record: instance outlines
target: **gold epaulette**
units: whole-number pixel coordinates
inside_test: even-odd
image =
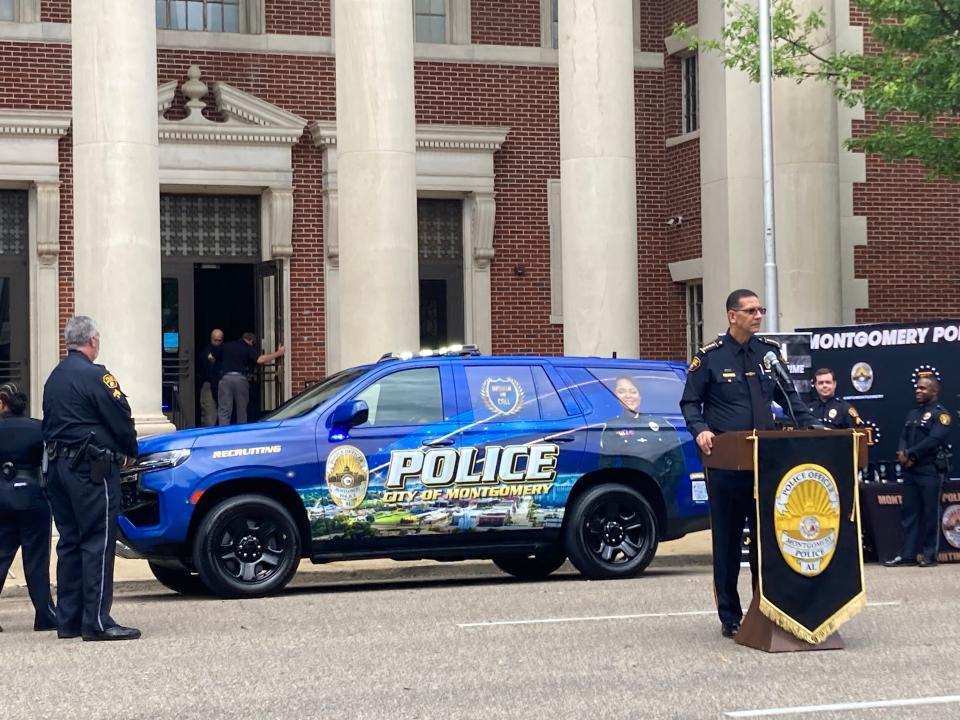
[[[756,336],[758,340],[779,349],[781,346],[780,342],[771,338],[764,336]]]

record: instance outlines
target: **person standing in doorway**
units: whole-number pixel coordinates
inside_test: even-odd
[[[224,335],[222,329],[214,328],[210,335],[210,341],[201,351],[198,356],[198,379],[200,383],[200,396],[201,426],[207,427],[217,425],[218,419],[218,395],[221,372],[220,368],[221,360],[219,351],[224,342]]]
[[[247,408],[249,400],[250,379],[257,366],[272,362],[285,355],[285,348],[280,344],[273,353],[260,354],[254,346],[256,339],[253,333],[245,332],[240,339],[225,343],[220,349],[221,363],[221,376],[218,395],[218,424],[222,426],[230,424],[232,415],[235,411],[237,424],[247,423]]]

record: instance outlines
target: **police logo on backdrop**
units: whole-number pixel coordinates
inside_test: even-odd
[[[347,509],[353,509],[359,507],[365,498],[368,486],[368,465],[364,454],[357,448],[350,446],[341,446],[331,451],[327,458],[325,475],[326,481],[331,498],[337,506]]]
[[[487,408],[496,415],[511,415],[516,413],[522,408],[524,395],[523,389],[515,379],[509,378],[488,378],[481,385],[481,396]]]
[[[872,368],[867,362],[859,362],[854,364],[851,370],[851,381],[854,387],[858,392],[865,393],[871,389],[874,379],[874,373]]]
[[[945,509],[942,515],[941,524],[942,533],[947,542],[954,548],[960,550],[960,505],[956,504],[952,504]]]
[[[840,524],[840,502],[836,481],[824,467],[814,464],[804,464],[792,468],[782,479],[776,491],[774,523],[778,545],[784,559],[792,570],[807,577],[819,575],[828,567],[836,548]]]

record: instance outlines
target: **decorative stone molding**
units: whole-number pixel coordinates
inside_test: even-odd
[[[35,186],[37,211],[36,216],[37,258],[41,265],[52,265],[57,263],[60,251],[59,238],[60,196],[60,182],[37,182]]]
[[[418,150],[451,150],[485,152],[500,151],[510,128],[455,125],[418,125],[416,129],[416,146]],[[314,121],[307,127],[316,145],[322,147],[336,146],[336,124],[332,121]]]
[[[264,245],[262,255],[264,259],[290,258],[293,253],[292,234],[293,224],[293,189],[272,188],[265,191],[262,196],[262,237]]]
[[[191,65],[188,71],[188,80],[179,87],[188,100],[189,116],[182,120],[170,120],[163,116],[173,103],[178,82],[172,81],[158,87],[159,139],[183,143],[252,144],[256,143],[292,145],[299,141],[307,121],[261,99],[221,82],[212,83],[217,110],[226,118],[221,122],[212,121],[202,115],[207,103],[202,98],[208,94],[208,87],[201,79],[199,66]]]
[[[338,193],[336,189],[326,189],[323,196],[323,215],[324,241],[326,262],[331,269],[339,269],[338,211]]]
[[[476,268],[482,270],[488,270],[495,253],[493,245],[496,204],[493,193],[488,194],[474,194],[471,199],[473,205],[472,218],[473,256]]]
[[[61,137],[65,135],[71,125],[70,112],[21,110],[1,110],[0,115],[0,136],[41,137]]]

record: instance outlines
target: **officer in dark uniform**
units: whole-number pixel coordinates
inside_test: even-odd
[[[59,533],[57,573],[58,594],[57,617],[59,638],[72,638],[82,635],[84,640],[126,640],[140,637],[140,630],[117,625],[110,616],[117,518],[120,502],[120,467],[137,456],[137,440],[129,405],[114,376],[104,366],[93,364],[99,353],[100,337],[94,322],[86,316],[76,316],[67,322],[64,336],[69,353],[53,371],[45,384],[43,400],[43,433],[49,459],[48,492]]]
[[[49,575],[51,532],[51,511],[41,485],[41,469],[43,449],[40,421],[24,416],[27,406],[27,397],[13,384],[0,385],[0,590],[2,590],[7,574],[18,549],[22,548],[23,569],[30,597],[35,609],[34,631],[52,630],[57,628],[55,611],[51,598]]]
[[[889,567],[917,564],[918,546],[921,553],[918,565],[925,567],[936,565],[939,540],[939,506],[942,478],[949,469],[945,445],[952,419],[950,412],[938,401],[939,383],[934,376],[925,376],[917,381],[915,392],[917,407],[908,413],[905,426],[899,440],[897,458],[903,468],[902,511],[903,544],[899,555],[884,564]]]
[[[812,422],[812,417],[790,382],[786,384],[787,397],[777,390],[775,380],[763,361],[764,355],[772,350],[779,355],[779,344],[774,340],[757,336],[765,312],[755,292],[742,289],[731,292],[726,301],[728,332],[700,350],[690,364],[680,407],[688,427],[701,451],[707,455],[711,454],[715,436],[724,432],[771,429],[773,422],[771,403],[776,394],[780,403],[787,402],[794,408],[798,423],[805,426]],[[709,470],[708,487],[711,516],[715,593],[723,637],[734,637],[739,629],[742,613],[737,587],[740,562],[742,531],[746,521],[752,538],[756,538],[756,516],[753,495],[753,472]],[[753,587],[757,586],[756,544],[750,543],[750,562]]]
[[[822,368],[815,371],[815,388],[817,395],[817,399],[809,408],[814,418],[828,429],[850,429],[862,427],[864,424],[855,408],[847,402],[835,396],[836,386],[836,380],[834,370],[826,368]]]

